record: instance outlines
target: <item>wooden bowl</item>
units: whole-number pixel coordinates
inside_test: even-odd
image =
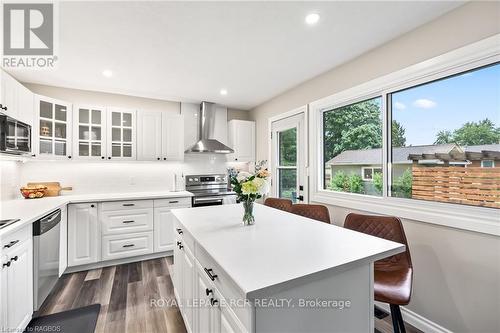
[[[23,187],[19,190],[25,199],[29,199],[42,198],[45,194],[46,189],[47,191],[47,187],[43,186],[38,186],[34,187]]]

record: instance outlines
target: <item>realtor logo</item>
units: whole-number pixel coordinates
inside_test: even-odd
[[[3,59],[2,63],[4,67],[28,67],[32,68],[53,67],[56,58],[54,55],[54,3],[3,3]]]

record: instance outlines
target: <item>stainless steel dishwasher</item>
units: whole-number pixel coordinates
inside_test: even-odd
[[[34,287],[34,304],[35,310],[38,310],[55,285],[58,279],[59,261],[60,231],[61,211],[62,210],[58,209],[40,219],[33,224],[33,241],[34,263],[34,275],[33,279]]]

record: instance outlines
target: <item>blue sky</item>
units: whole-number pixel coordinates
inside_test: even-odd
[[[393,111],[393,119],[402,124],[406,131],[406,145],[420,145],[433,144],[437,133],[441,130],[453,130],[459,128],[468,121],[478,121],[487,118],[494,122],[498,128],[500,124],[500,64],[498,64],[454,77],[396,93],[392,95]]]

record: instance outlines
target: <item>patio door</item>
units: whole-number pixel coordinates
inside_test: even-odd
[[[307,202],[307,185],[308,187],[306,168],[307,166],[306,155],[307,147],[305,118],[305,112],[304,111],[275,120],[271,122],[271,157],[272,179],[272,193],[274,197],[285,198],[291,199],[294,203],[303,202]]]

